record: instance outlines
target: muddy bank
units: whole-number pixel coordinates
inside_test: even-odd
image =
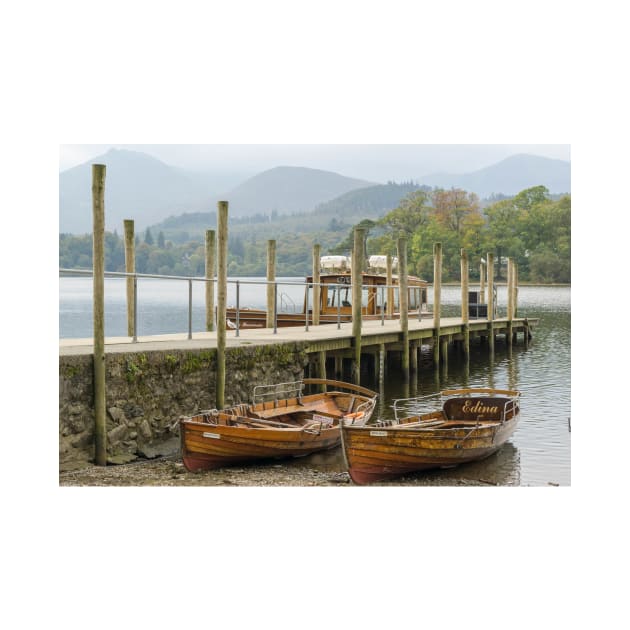
[[[355,487],[346,471],[304,466],[292,461],[280,463],[267,463],[263,465],[243,465],[203,472],[191,473],[186,470],[178,455],[154,460],[142,460],[128,464],[100,467],[91,465],[81,469],[59,473],[59,486],[186,486],[247,487],[300,486]],[[453,470],[420,473],[395,480],[372,485],[391,486],[499,486],[496,480],[479,478],[464,466],[455,475]]]

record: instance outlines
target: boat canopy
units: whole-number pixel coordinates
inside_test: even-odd
[[[323,256],[320,259],[320,265],[321,269],[328,270],[344,270],[349,269],[351,264],[351,260],[349,256],[333,255]]]
[[[368,260],[369,267],[373,269],[381,269],[386,270],[387,266],[387,255],[371,255]],[[392,269],[396,269],[398,266],[398,257],[392,257]]]

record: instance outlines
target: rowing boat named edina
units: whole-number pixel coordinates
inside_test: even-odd
[[[359,485],[393,478],[417,471],[434,468],[448,468],[487,457],[502,447],[515,431],[519,417],[519,391],[478,388],[473,389],[448,390],[441,392],[442,404],[439,409],[422,413],[418,412],[402,417],[405,411],[425,406],[431,397],[396,400],[394,406],[396,419],[391,421],[380,421],[372,425],[357,427],[350,425],[342,427],[342,446],[347,469],[353,481]]]

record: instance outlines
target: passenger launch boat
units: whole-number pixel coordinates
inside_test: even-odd
[[[257,460],[304,456],[314,452],[335,447],[340,444],[340,426],[342,421],[349,426],[365,424],[371,417],[375,406],[377,394],[371,390],[349,383],[320,379],[306,379],[297,382],[255,387],[253,404],[241,404],[220,410],[203,411],[193,416],[180,418],[181,449],[184,465],[190,471],[206,470],[233,464]],[[303,392],[305,385],[325,387],[326,391],[308,395]]]
[[[325,256],[321,258],[319,324],[352,321],[352,291],[350,267],[350,258],[345,256]],[[396,319],[400,317],[399,276],[393,272],[391,288],[387,289],[386,256],[371,256],[368,261],[368,271],[362,273],[362,319],[379,319],[387,309],[388,300],[391,305],[390,313],[392,318]],[[282,292],[278,294],[277,327],[305,325],[307,316],[311,324],[313,315],[312,310],[314,295],[313,287],[308,285],[314,281],[312,276],[307,276],[304,299],[301,306],[294,304]],[[266,328],[267,312],[263,309],[227,307],[226,314],[229,328],[246,328]],[[427,296],[428,282],[414,276],[407,276],[409,317],[428,315]],[[393,269],[397,268],[397,259],[393,258]],[[279,291],[283,288],[278,284]]]
[[[378,422],[370,426],[357,427],[350,425],[342,425],[342,446],[346,465],[351,478],[358,485],[397,477],[412,472],[434,468],[446,468],[485,458],[497,451],[515,431],[519,417],[519,391],[477,388],[472,389],[449,390],[441,392],[441,409],[404,416],[411,408],[417,410],[435,396],[394,401],[395,420]]]

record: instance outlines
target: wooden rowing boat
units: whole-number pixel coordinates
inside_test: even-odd
[[[418,411],[404,417],[405,410],[426,406],[431,397],[397,400],[394,405],[395,420],[378,422],[369,426],[342,426],[341,432],[344,457],[349,474],[355,483],[362,484],[398,477],[405,474],[430,468],[446,468],[485,458],[497,451],[510,437],[516,429],[519,417],[519,391],[483,388],[448,390],[441,392],[441,407],[424,413]]]
[[[182,457],[185,467],[190,471],[207,470],[227,465],[257,460],[304,456],[314,452],[336,447],[340,442],[340,425],[342,421],[349,426],[365,424],[371,417],[375,406],[377,394],[369,389],[348,383],[323,379],[304,379],[298,382],[256,387],[252,404],[240,404],[221,410],[204,411],[190,417],[179,418]],[[319,386],[324,392],[304,395],[304,386]]]

